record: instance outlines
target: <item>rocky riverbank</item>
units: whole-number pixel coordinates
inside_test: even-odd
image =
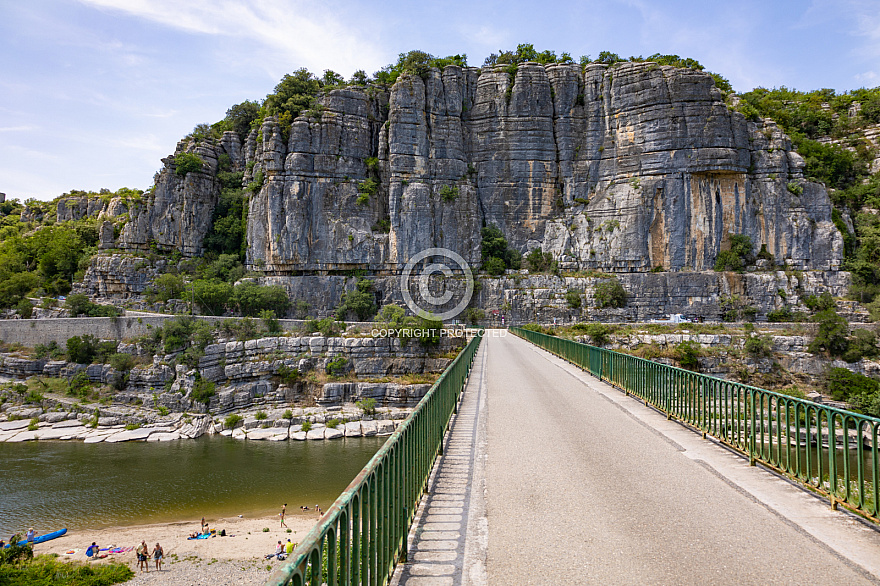
[[[385,408],[374,415],[367,415],[353,405],[328,409],[308,408],[249,410],[225,416],[177,414],[160,417],[147,411],[123,407],[103,408],[104,415],[82,409],[45,411],[42,407],[27,405],[14,406],[5,404],[0,407],[5,409],[0,418],[0,441],[13,443],[29,441],[64,440],[81,440],[87,443],[139,441],[161,442],[195,438],[217,434],[241,440],[262,441],[303,441],[391,435],[399,423],[409,415],[410,409]],[[123,423],[127,419],[145,419],[143,424]]]

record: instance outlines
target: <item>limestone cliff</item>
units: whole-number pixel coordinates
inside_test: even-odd
[[[244,173],[243,185],[260,185],[250,196],[247,229],[247,263],[319,310],[334,308],[347,284],[339,272],[362,268],[375,277],[396,275],[411,256],[429,247],[448,247],[476,266],[480,261],[480,228],[498,225],[513,247],[524,253],[539,247],[552,253],[564,271],[587,270],[629,274],[623,281],[637,289],[649,281],[638,277],[659,267],[668,272],[669,287],[676,290],[689,281],[690,272],[712,271],[718,253],[729,246],[729,234],[745,234],[773,255],[775,264],[797,270],[830,271],[818,280],[841,295],[849,278],[838,274],[842,258],[842,238],[831,220],[831,205],[824,186],[803,179],[804,163],[787,138],[769,118],[756,125],[729,107],[709,74],[650,63],[622,63],[615,66],[523,63],[514,69],[504,67],[431,69],[424,77],[403,74],[389,91],[356,86],[330,91],[285,130],[270,116],[242,142],[230,131],[215,143],[183,140],[158,174],[154,188],[129,209],[130,218],[115,246],[131,250],[179,250],[185,255],[199,255],[219,193],[218,161],[228,155],[233,170]],[[634,319],[693,306],[691,295],[662,308],[649,293]],[[176,171],[177,154],[195,152],[205,164],[181,177]],[[716,308],[728,291],[717,275],[704,276],[713,292],[705,302]],[[375,281],[383,301],[401,303],[393,282]],[[762,313],[779,306],[779,299],[759,303]]]
[[[472,263],[480,261],[479,230],[485,224],[497,224],[513,246],[523,252],[539,247],[561,259],[563,268],[629,272],[655,268],[709,270],[731,234],[748,234],[759,249],[763,244],[779,263],[801,269],[836,270],[842,259],[842,239],[831,221],[831,206],[823,186],[803,180],[803,161],[772,122],[756,125],[727,107],[709,74],[648,63],[627,63],[613,67],[560,64],[547,66],[526,63],[512,76],[503,68],[433,70],[424,78],[403,75],[388,95],[351,88],[329,92],[317,119],[301,116],[294,123],[286,144],[278,124],[270,117],[249,137],[243,153],[256,174],[261,169],[267,181],[252,200],[248,227],[249,261],[276,274],[357,267],[394,272],[416,252],[431,246],[450,247]],[[359,184],[374,175],[379,192],[358,204]],[[376,228],[384,218],[391,222],[388,234]],[[367,157],[379,158],[375,171],[368,168]]]

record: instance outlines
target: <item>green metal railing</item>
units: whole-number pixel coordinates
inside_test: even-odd
[[[419,502],[425,490],[436,457],[442,453],[442,441],[470,371],[481,337],[475,335],[440,377],[410,415],[397,429],[334,503],[291,555],[287,563],[273,571],[266,586],[347,585],[380,586],[389,581],[397,563],[406,559],[407,535]]]
[[[748,456],[751,464],[759,462],[828,497],[834,509],[839,504],[876,522],[880,522],[880,456],[878,450],[880,419],[689,371],[640,358],[520,328],[510,328],[513,333],[555,354],[651,405],[657,409]]]

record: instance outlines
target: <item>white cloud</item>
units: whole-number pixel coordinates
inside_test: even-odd
[[[19,126],[5,127],[0,127],[0,132],[30,132],[38,129],[38,127],[30,125],[23,125]]]
[[[869,71],[861,73],[855,75],[854,78],[858,82],[870,85],[875,83],[880,79],[880,75],[874,71]]]
[[[193,33],[243,38],[269,47],[277,53],[272,60],[278,62],[280,70],[275,72],[275,76],[289,69],[291,63],[300,63],[315,71],[330,67],[345,73],[351,73],[365,62],[381,63],[383,51],[373,42],[367,38],[365,32],[371,30],[369,15],[346,10],[344,14],[351,21],[347,22],[341,17],[342,12],[319,1],[300,1],[281,4],[271,0],[248,0],[244,2],[228,0],[189,0],[183,3],[176,0],[79,0],[85,4],[102,9],[119,11],[173,28]]]

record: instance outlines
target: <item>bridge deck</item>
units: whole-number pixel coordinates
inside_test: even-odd
[[[872,584],[880,581],[880,533],[844,513],[831,511],[826,503],[689,430],[565,362],[511,335],[499,339],[488,332],[477,358],[447,449],[435,472],[432,491],[411,534],[410,563],[401,566],[393,583],[413,586],[473,584],[744,584],[797,583]]]

